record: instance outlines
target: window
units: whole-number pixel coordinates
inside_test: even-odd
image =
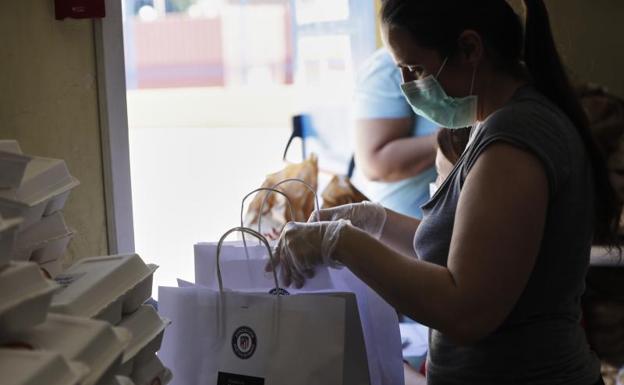
[[[129,131],[135,241],[137,253],[162,266],[156,276],[155,285],[176,285],[175,278],[193,280],[193,244],[202,241],[216,241],[225,230],[238,225],[240,201],[245,194],[259,186],[266,175],[283,167],[281,156],[290,133],[292,116],[303,112],[312,116],[317,135],[310,141],[315,151],[328,154],[319,158],[341,169],[350,157],[347,113],[354,71],[359,60],[375,48],[373,0],[126,0],[124,24]],[[290,159],[301,159],[294,147],[289,155]],[[369,32],[361,31],[365,19]]]

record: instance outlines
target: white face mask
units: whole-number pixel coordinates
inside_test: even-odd
[[[466,127],[474,125],[477,121],[477,117],[478,95],[473,95],[476,70],[475,66],[473,73],[469,96],[461,98],[455,98],[448,96],[440,84],[437,79],[448,61],[448,56],[442,64],[436,76],[430,75],[424,78],[405,83],[401,87],[405,96],[415,113],[430,120],[442,127],[453,129]]]

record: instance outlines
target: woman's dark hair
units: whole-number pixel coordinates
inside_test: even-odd
[[[444,156],[451,164],[455,165],[458,161],[468,144],[470,135],[470,127],[466,128],[457,129],[439,128],[436,138],[438,147]]]
[[[526,24],[523,32],[521,19],[505,0],[386,0],[382,2],[381,19],[385,25],[406,30],[423,46],[437,51],[443,56],[453,57],[458,51],[458,40],[461,33],[467,29],[479,33],[484,42],[486,53],[496,69],[518,77],[525,73],[523,61],[535,88],[557,105],[574,123],[585,145],[594,173],[596,213],[594,227],[594,242],[614,246],[618,243],[617,232],[621,208],[621,203],[610,183],[605,160],[595,143],[589,130],[587,118],[573,89],[556,48],[547,10],[542,0],[524,0],[526,11]]]

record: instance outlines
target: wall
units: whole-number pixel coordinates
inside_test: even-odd
[[[0,138],[18,139],[25,153],[49,157],[65,159],[71,172],[82,183],[71,195],[65,210],[66,222],[78,232],[70,247],[68,259],[72,260],[80,257],[107,254],[107,244],[100,131],[99,126],[93,22],[88,20],[70,20],[58,21],[54,19],[53,1],[30,0],[0,2],[0,101]]]
[[[624,25],[621,20],[624,15],[624,1],[618,0],[548,0],[546,3],[550,11],[553,28],[562,55],[572,75],[579,79],[605,85],[615,94],[624,97],[624,31]]]

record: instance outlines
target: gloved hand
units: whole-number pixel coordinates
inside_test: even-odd
[[[320,210],[320,212],[313,212],[308,222],[327,221],[335,221],[342,219],[350,221],[352,225],[368,233],[376,239],[380,239],[386,220],[387,216],[385,208],[379,204],[366,201],[365,202],[342,205],[333,208]]]
[[[319,222],[303,223],[291,222],[286,225],[280,237],[274,256],[276,267],[280,265],[281,279],[283,286],[290,286],[293,282],[298,289],[304,285],[305,280],[313,277],[315,268],[319,266],[328,266],[336,268],[343,267],[334,258],[337,252],[336,248],[342,232],[349,225],[348,221],[340,220],[331,222]],[[272,266],[270,262],[266,265],[266,271],[272,271]]]

